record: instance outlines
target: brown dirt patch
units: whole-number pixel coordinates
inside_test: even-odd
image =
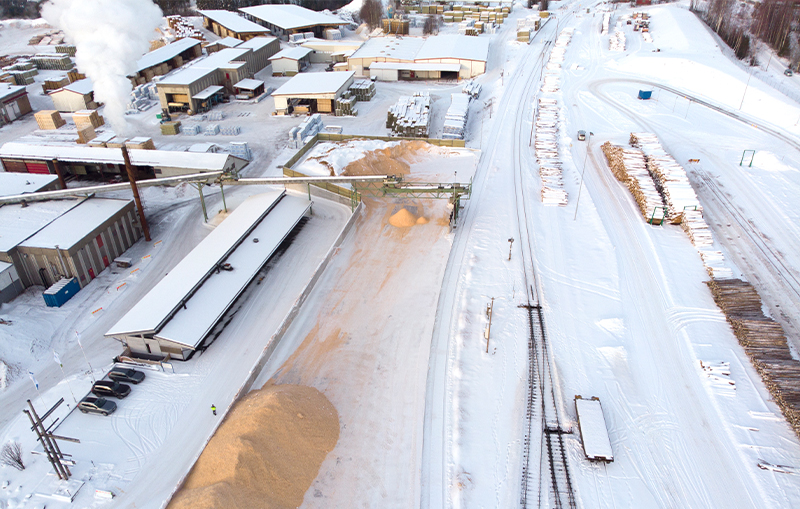
[[[181,489],[169,505],[169,509],[254,508],[274,509],[295,508],[302,504],[305,493],[318,473],[320,466],[328,453],[333,449],[339,438],[339,417],[337,411],[324,395],[314,387],[288,385],[270,385],[251,393],[234,406],[197,461]]]

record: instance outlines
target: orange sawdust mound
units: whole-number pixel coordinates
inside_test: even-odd
[[[389,218],[389,223],[393,226],[400,228],[410,227],[416,225],[418,220],[416,216],[410,212],[404,207],[394,214]]]
[[[424,217],[420,216],[415,223],[419,225],[426,224],[430,221]]]
[[[433,146],[423,141],[415,140],[413,141],[402,141],[395,145],[386,148],[373,150],[365,153],[364,157],[350,163],[343,170],[342,175],[349,176],[378,175],[406,175],[410,173],[410,164],[417,162],[425,158]]]
[[[289,384],[283,385],[272,385],[251,393],[235,405],[206,447],[181,488],[169,505],[169,509],[209,509],[213,508],[240,509],[256,508],[273,509],[295,508],[302,504],[304,495],[317,475],[322,462],[338,441],[339,433],[339,419],[337,411],[324,395],[315,388]]]

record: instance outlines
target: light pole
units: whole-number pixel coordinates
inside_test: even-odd
[[[579,188],[579,192],[578,197],[576,201],[576,208],[574,218],[576,221],[579,204],[582,187],[586,167],[586,163],[588,158],[588,153],[590,148],[590,144],[591,136],[593,136],[593,132],[589,132],[589,136],[587,139],[586,153],[585,155]]]

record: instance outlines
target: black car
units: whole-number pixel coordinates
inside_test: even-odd
[[[142,372],[127,368],[113,368],[108,374],[108,378],[115,381],[136,384],[138,384],[144,380],[145,374]]]
[[[90,391],[95,395],[100,396],[120,398],[124,398],[129,395],[131,390],[130,386],[112,380],[110,381],[102,380],[95,383]]]
[[[84,413],[97,413],[106,416],[115,411],[117,407],[115,403],[102,397],[86,396],[78,405],[79,410]]]

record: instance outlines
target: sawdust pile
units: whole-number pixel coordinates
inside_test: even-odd
[[[315,388],[289,384],[269,386],[251,393],[234,407],[206,447],[181,488],[169,505],[169,509],[209,509],[213,508],[242,509],[256,508],[273,509],[294,508],[301,505],[305,493],[315,478],[326,455],[333,449],[339,438],[339,419],[337,411],[324,395]]]
[[[398,228],[405,228],[420,224],[425,224],[429,221],[423,217],[419,217],[419,218],[405,208],[402,208],[389,218],[389,224]]]
[[[386,148],[373,150],[365,153],[363,157],[347,165],[341,175],[350,176],[373,175],[406,175],[410,173],[410,165],[429,155],[432,149],[437,148],[424,141],[415,140],[413,141],[402,141],[395,145]]]

